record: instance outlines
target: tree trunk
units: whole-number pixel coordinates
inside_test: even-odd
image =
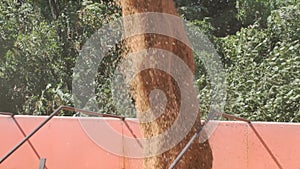
[[[165,93],[167,101],[164,113],[155,120],[147,123],[140,123],[140,127],[145,138],[149,138],[162,133],[171,127],[178,116],[180,108],[181,98],[180,90],[177,83],[172,76],[163,71],[156,69],[148,69],[150,70],[140,72],[134,80],[132,84],[132,92],[138,112],[145,112],[150,109],[149,95],[153,89],[160,89]],[[147,33],[149,34],[140,35],[128,38],[126,41],[126,46],[130,53],[140,51],[144,49],[155,48],[171,52],[181,58],[193,73],[194,71],[194,63],[192,50],[182,42],[173,38],[162,35]],[[176,168],[181,169],[211,169],[213,157],[208,141],[202,144],[197,141],[196,140],[178,164]],[[121,0],[122,14],[126,16],[139,13],[151,12],[155,12],[171,14],[177,16],[176,9],[172,0],[158,0],[154,1],[148,0]],[[201,124],[200,117],[200,113],[198,113],[196,121],[191,130],[184,139],[179,142],[176,146],[162,153],[152,157],[145,158],[144,163],[144,169],[165,169],[169,167],[172,162],[190,139],[197,129]],[[155,146],[144,147],[146,151],[158,152],[162,147],[168,145],[167,138],[162,138]],[[183,25],[181,22],[179,27],[169,24],[168,27],[163,29],[168,29],[174,33],[178,33],[182,34],[186,37],[184,31]],[[174,66],[174,59],[167,61],[165,66],[169,69],[178,69],[180,72],[180,67]],[[134,25],[124,23],[125,32],[133,27]],[[134,66],[140,67],[144,60],[134,61]],[[192,77],[186,77],[188,81],[192,81]],[[143,117],[145,114],[138,114],[138,117]],[[178,128],[177,134],[180,134],[181,128]],[[192,95],[196,95],[196,93],[189,93]],[[189,84],[191,88],[193,84]],[[160,29],[159,24],[157,29]],[[173,135],[172,137],[177,137]]]

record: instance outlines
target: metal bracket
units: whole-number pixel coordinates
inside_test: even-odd
[[[39,169],[45,169],[46,158],[41,158],[40,160]]]

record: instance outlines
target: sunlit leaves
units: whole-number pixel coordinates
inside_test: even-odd
[[[245,28],[238,32],[236,36],[224,38],[223,45],[225,56],[229,58],[232,62],[228,67],[228,73],[227,77],[228,85],[228,94],[227,113],[231,113],[245,117],[247,117],[252,120],[285,121],[300,121],[299,110],[300,112],[299,101],[300,103],[299,94],[300,55],[299,34],[299,23],[300,19],[299,10],[299,6],[289,6],[273,11],[268,20],[268,26],[265,30],[254,26]]]

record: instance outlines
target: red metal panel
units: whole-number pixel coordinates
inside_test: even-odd
[[[142,159],[138,158],[127,158],[123,156],[134,154],[141,149],[138,139],[142,136],[139,130],[138,123],[134,120],[126,120],[125,122],[119,119],[105,118],[81,118],[63,117],[55,117],[35,134],[30,140],[31,145],[27,142],[23,145],[0,165],[0,169],[31,169],[38,168],[39,164],[39,157],[47,158],[46,166],[49,169],[138,169],[142,168]],[[214,158],[213,165],[213,169],[300,169],[300,124],[284,123],[255,123],[251,126],[244,122],[220,122],[210,139],[210,143],[212,148]],[[21,129],[27,134],[33,130],[46,117],[22,116],[17,116],[15,121],[11,116],[0,116],[0,158],[19,142],[24,136],[17,126],[16,122],[20,125]],[[113,153],[109,152],[110,149],[114,149]],[[109,145],[109,147],[103,146],[103,144]],[[133,140],[129,140],[125,138],[132,138]]]
[[[249,145],[248,149],[249,159],[249,168],[262,169],[300,169],[300,133],[300,124],[284,123],[252,123],[255,124],[251,127],[249,127]]]
[[[4,117],[0,117],[0,155],[1,157],[6,153],[20,141],[21,141],[24,136],[22,135],[13,119],[9,116],[2,116]],[[24,145],[2,163],[0,166],[1,169],[11,169],[30,168],[38,168],[39,160],[38,156],[37,156],[31,148],[28,143],[25,143]],[[36,121],[36,118],[31,120]]]
[[[84,169],[82,168],[93,169],[99,168],[108,169],[114,169],[123,168],[122,158],[105,151],[95,144],[86,134],[82,129],[80,124],[76,118],[55,118],[47,124],[38,132],[33,136],[30,140],[40,157],[43,157],[47,159],[46,166],[49,169]],[[27,142],[10,157],[0,165],[0,169],[11,169],[38,168],[39,160],[30,147]],[[0,133],[1,137],[0,152],[1,156],[14,146],[17,142],[21,140],[22,136],[10,118],[6,118],[0,117]],[[16,118],[26,133],[28,133],[43,120],[44,117],[25,117],[21,116]],[[105,122],[102,120],[95,120],[91,119],[91,125],[94,122]],[[120,144],[115,146],[121,146],[121,140],[120,140]]]
[[[213,154],[213,169],[247,169],[247,132],[248,134],[247,127],[248,123],[240,122],[221,122],[210,139],[210,143],[212,148]]]

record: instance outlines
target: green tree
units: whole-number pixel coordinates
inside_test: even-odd
[[[228,89],[226,112],[234,114],[254,120],[283,121],[299,121],[299,76],[299,19],[299,2],[295,0],[231,0],[227,1],[221,0],[214,1],[208,0],[193,0],[189,1],[175,0],[178,11],[183,18],[191,22],[206,34],[216,47],[221,57],[227,73]],[[72,79],[73,69],[80,50],[88,38],[104,24],[121,15],[121,9],[115,2],[107,0],[80,0],[72,1],[66,0],[30,1],[5,0],[0,2],[0,111],[9,111],[22,114],[50,114],[58,105],[65,104],[72,105]],[[101,112],[118,114],[113,101],[109,79],[113,72],[124,49],[121,42],[113,49],[99,66],[99,73],[96,80],[97,84],[96,92],[98,105]],[[195,59],[197,83],[199,87],[202,111],[207,112],[210,101],[210,83],[207,77],[205,68],[201,60]]]
[[[258,22],[250,27],[241,29],[236,35],[227,37],[222,40],[224,55],[230,60],[230,64],[226,65],[228,75],[227,79],[228,83],[228,100],[226,112],[231,113],[254,120],[281,121],[292,121],[299,122],[300,109],[299,105],[300,99],[300,87],[299,83],[300,63],[300,59],[299,55],[300,47],[299,41],[300,37],[299,26],[300,15],[299,10],[299,5],[290,5],[292,6],[283,7],[277,10],[273,10],[271,14],[268,18],[267,29],[261,29]]]

